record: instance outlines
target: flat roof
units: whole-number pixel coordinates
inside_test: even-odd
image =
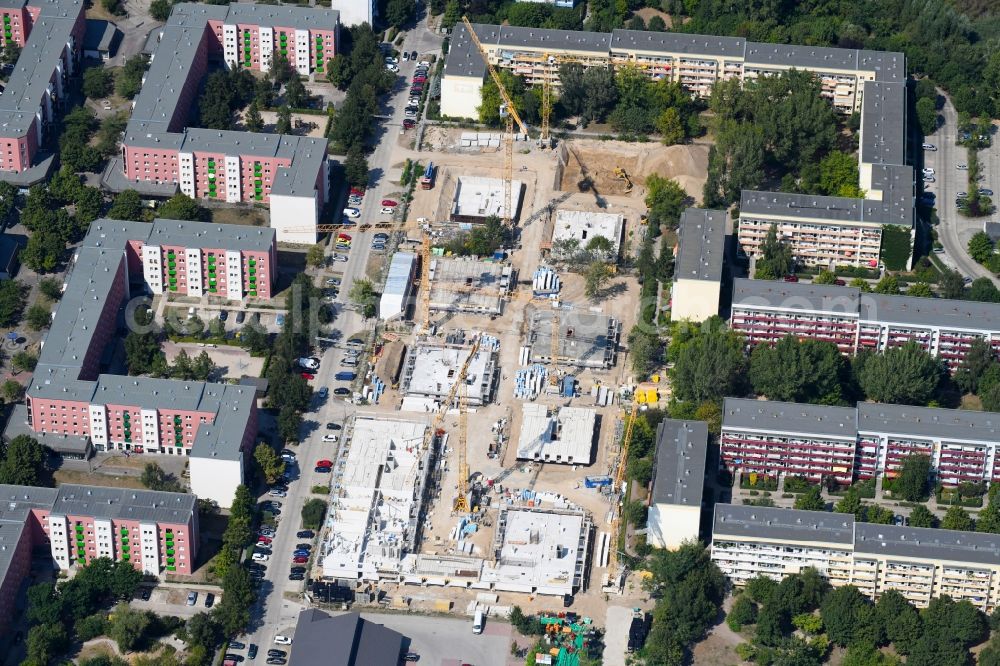
[[[410,395],[430,396],[443,399],[448,396],[462,366],[472,349],[465,347],[451,347],[431,345],[414,345],[410,350],[407,361],[405,394]],[[485,381],[492,376],[495,370],[494,352],[480,346],[470,363],[465,377],[467,401],[482,404],[490,397],[484,393],[484,383],[487,390],[492,383]]]
[[[559,354],[561,362],[569,359],[585,365],[589,363],[604,363],[608,355],[614,353],[617,342],[619,322],[612,316],[578,309],[568,310],[561,310],[557,312],[559,320],[558,335]],[[551,340],[553,332],[553,311],[540,309],[532,315],[530,322],[530,343],[534,346],[533,356],[549,356],[551,352]]]
[[[859,289],[845,286],[758,280],[738,278],[733,280],[733,291],[732,304],[734,308],[741,307],[753,308],[760,307],[789,310],[829,313],[858,319],[861,294]]]
[[[294,643],[291,647],[291,661],[298,666],[394,666],[399,663],[403,648],[404,636],[377,623],[364,619],[356,612],[332,616],[314,608],[300,611],[295,628]]]
[[[92,516],[99,519],[132,520],[162,523],[187,524],[197,509],[197,498],[194,494],[65,484],[58,487],[58,494],[51,510],[51,514],[69,516]]]
[[[411,279],[413,272],[413,268],[416,261],[416,255],[408,252],[396,252],[392,257],[383,293],[391,295],[405,296],[411,287]]]
[[[109,51],[118,31],[117,26],[113,23],[109,21],[96,19],[87,19],[83,45],[85,50],[102,51]]]
[[[688,208],[681,214],[678,232],[678,242],[673,279],[675,281],[683,279],[719,282],[722,278],[725,245],[726,211]]]
[[[506,203],[504,199],[504,185],[502,179],[473,176],[458,176],[452,204],[452,217],[472,217],[485,218],[491,216],[504,217]],[[520,180],[512,180],[511,185],[513,210],[511,216],[515,216],[519,208],[522,194],[523,184]]]
[[[467,77],[482,79],[487,71],[487,66],[463,23],[459,23],[454,26],[449,44],[449,50],[445,60],[444,74],[448,76]],[[473,24],[474,29],[481,42],[485,44],[487,40],[494,43],[497,39],[499,26],[493,26],[482,24]]]
[[[1000,330],[1000,304],[952,299],[926,298],[902,295],[886,295],[871,293],[861,294],[860,303],[861,320],[869,320],[892,324],[928,326],[934,326],[946,329],[984,330],[995,331]]]
[[[908,557],[925,561],[934,560],[981,564],[996,567],[1000,561],[1000,535],[987,533],[928,528],[919,528],[863,523],[857,522],[855,526],[854,552],[895,557]]]
[[[856,50],[831,47],[794,45],[772,43],[746,42],[745,65],[753,67],[772,67],[809,69],[814,71],[835,70],[857,71],[860,53]]]
[[[725,398],[723,406],[722,423],[723,430],[733,429],[766,432],[797,433],[855,441],[857,435],[857,412],[856,408],[781,402],[751,399]]]
[[[858,430],[863,433],[869,432],[932,438],[947,441],[995,442],[1000,439],[1000,413],[863,402],[858,402]]]
[[[740,214],[742,218],[762,217],[766,219],[791,217],[859,225],[878,225],[893,224],[911,227],[913,222],[912,195],[909,199],[909,204],[896,200],[884,201],[869,199],[777,192],[742,190],[741,195]]]
[[[583,51],[606,54],[609,50],[612,34],[607,33],[553,29],[546,29],[501,25],[496,45],[503,49],[507,47],[524,47],[534,49],[558,49],[576,51]]]
[[[552,236],[553,241],[568,239],[575,239],[580,241],[580,247],[584,248],[595,236],[602,236],[611,242],[613,255],[617,255],[620,243],[624,221],[623,215],[615,213],[559,209],[556,213]]]
[[[862,162],[874,164],[880,163],[900,165],[905,164],[906,142],[905,130],[906,110],[906,82],[895,82],[867,81],[863,83],[863,101],[861,116],[859,149]]]
[[[243,384],[237,385],[216,385],[208,385],[207,390],[218,391],[217,387],[223,387],[220,393],[211,394],[211,399],[216,405],[214,422],[200,424],[191,449],[191,456],[195,457],[237,461],[243,457],[242,446],[249,417],[254,408],[257,388]],[[203,399],[201,407],[208,406]]]
[[[801,542],[824,542],[849,550],[853,547],[855,520],[853,514],[836,513],[717,503],[715,507],[712,535],[713,541],[724,540],[728,537]]]
[[[223,249],[233,251],[246,251],[269,252],[275,241],[276,231],[270,228],[239,225],[224,225],[194,221],[184,221],[159,218],[150,223],[126,221],[101,218],[92,223],[83,244],[89,247],[124,248],[127,242],[137,241],[156,246],[174,246],[203,249]]]
[[[665,419],[658,425],[655,458],[655,473],[651,500],[653,504],[661,504],[700,507],[702,502],[708,441],[707,422]]]
[[[562,407],[550,414],[549,409],[544,405],[526,402],[522,404],[522,419],[517,450],[517,458],[549,463],[578,464],[590,465],[593,461],[593,441],[596,428],[596,411],[588,408],[570,407]]]
[[[728,57],[743,59],[747,41],[740,37],[734,37],[699,35],[673,32],[638,31],[636,30],[616,29],[611,32],[610,50],[619,49],[663,53]]]

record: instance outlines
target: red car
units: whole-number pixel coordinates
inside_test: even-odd
[[[413,78],[413,82],[416,83],[423,83],[427,81],[426,77],[422,76],[417,76]]]
[[[308,562],[308,558],[300,556],[301,557],[296,557],[292,559],[293,563],[298,564],[303,564]]]
[[[394,207],[398,205],[396,201],[389,199],[384,199],[381,201],[381,205],[387,207]]]
[[[332,467],[332,461],[323,459],[324,460],[318,460],[315,465],[317,467]]]
[[[415,122],[411,119],[408,118],[403,120],[403,127],[407,129],[409,129],[415,127]]]
[[[259,544],[263,543],[264,544],[269,545],[272,543],[272,539],[268,537],[262,536],[258,536],[257,544],[258,543]]]
[[[349,190],[351,194],[359,196],[363,196],[365,192],[362,188],[353,187]]]
[[[787,275],[783,278],[785,282],[796,283],[799,281],[798,277],[794,275]]]
[[[314,375],[306,372],[304,372],[300,373],[300,374],[302,378],[308,381],[316,379]]]

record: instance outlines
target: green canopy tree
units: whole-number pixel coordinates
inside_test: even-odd
[[[791,272],[793,264],[791,247],[782,240],[778,238],[776,226],[772,223],[760,248],[760,255],[757,259],[755,267],[755,279],[768,280],[775,280],[780,279]]]
[[[880,354],[865,352],[858,355],[855,359],[855,372],[859,385],[869,399],[878,402],[915,405],[925,405],[935,396],[943,371],[940,361],[932,356],[916,342],[909,342],[903,346],[890,349]]]
[[[755,393],[779,401],[830,404],[843,404],[842,379],[846,369],[846,362],[834,343],[794,337],[789,335],[777,342],[774,346],[760,345],[754,348],[750,356],[749,379]]]
[[[672,372],[674,394],[677,399],[699,403],[711,400],[718,400],[725,396],[743,395],[746,361],[743,352],[742,339],[736,334],[726,329],[717,318],[710,318],[701,328],[696,335],[681,346]]]

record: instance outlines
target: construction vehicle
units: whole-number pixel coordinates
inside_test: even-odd
[[[433,189],[436,170],[433,163],[429,163],[419,181],[421,189],[426,190]]]
[[[504,195],[503,222],[505,226],[511,226],[514,208],[512,196],[513,164],[514,123],[516,122],[523,136],[527,137],[528,131],[517,111],[513,101],[503,84],[497,71],[467,17],[463,16],[462,20],[466,30],[477,48],[501,96],[503,102],[499,109],[501,118],[505,122],[504,143],[504,160],[503,177]]]
[[[620,549],[625,549],[625,542],[619,543],[619,536],[622,530],[622,521],[624,508],[623,503],[625,492],[623,485],[627,466],[629,448],[638,411],[634,403],[630,405],[626,420],[626,425],[621,444],[612,486],[613,507],[614,517],[611,528],[611,544],[604,587],[605,591],[615,591],[620,592],[622,588],[624,569],[620,564]]]
[[[619,179],[625,181],[625,193],[630,193],[633,188],[633,184],[630,178],[627,173],[623,168],[616,166],[614,169],[614,175]]]

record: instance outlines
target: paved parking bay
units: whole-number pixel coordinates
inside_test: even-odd
[[[473,634],[471,618],[465,619],[397,614],[363,613],[364,619],[379,623],[402,634],[410,639],[409,650],[420,655],[418,666],[457,666],[466,663],[476,666],[506,666],[512,637],[510,625],[504,621],[488,619],[482,635]]]

